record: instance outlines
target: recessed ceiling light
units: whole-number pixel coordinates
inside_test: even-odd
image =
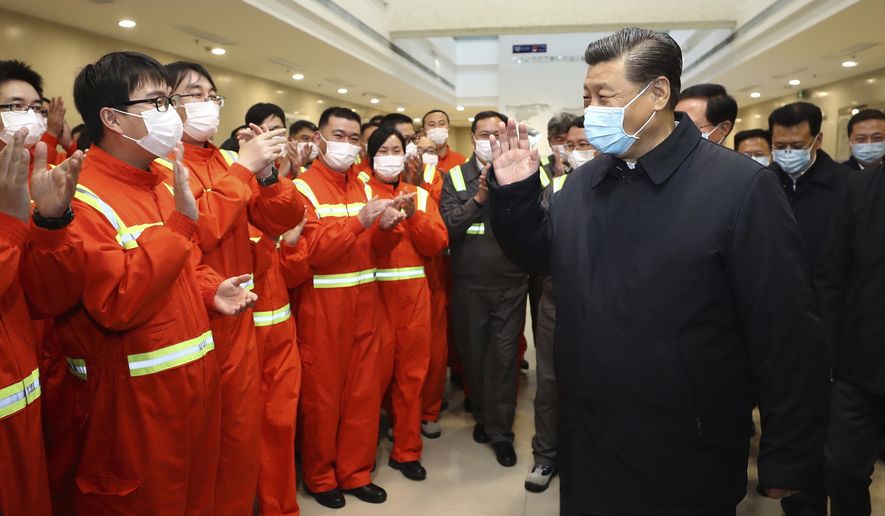
[[[370,101],[371,104],[378,104],[380,103],[380,99],[376,98],[371,98]]]
[[[801,81],[797,79],[793,79],[788,81],[788,84],[792,86],[797,86],[801,84]]]
[[[841,63],[842,67],[848,68],[852,68],[858,66],[858,62],[851,60],[847,60]]]
[[[405,108],[400,106],[401,107],[397,107],[396,110],[397,112],[401,113],[405,111]]]
[[[740,118],[738,118],[734,121],[737,123],[741,123],[742,121],[742,119]]]
[[[136,22],[134,20],[128,19],[123,19],[119,21],[118,22],[118,26],[122,28],[127,28],[125,29],[133,28],[136,26]]]
[[[753,118],[757,119],[761,118],[761,115],[759,114],[755,114],[754,113]]]
[[[224,55],[226,54],[226,50],[224,48],[216,47],[211,49],[211,54],[219,56]]]
[[[296,73],[292,75],[292,79],[299,81],[304,79],[304,75],[300,73]]]
[[[473,117],[469,117],[468,120],[470,122],[474,122],[475,118]]]
[[[413,122],[416,123],[421,123],[421,118],[419,117],[415,117],[414,119],[413,117]]]
[[[277,94],[283,94],[284,92],[284,90],[278,89],[276,91]]]
[[[322,100],[317,100],[317,103],[320,104],[324,104],[324,101]]]
[[[869,84],[874,84],[876,81],[876,79],[874,78],[870,78],[865,81]]]
[[[826,91],[820,91],[816,93],[817,98],[818,97],[826,97],[828,96],[828,92]]]
[[[761,93],[759,92],[751,92],[750,95],[750,97],[755,99],[761,97]]]
[[[860,111],[858,108],[854,108],[851,110],[851,114],[853,115],[857,115]]]
[[[348,89],[346,88],[339,88],[336,92],[343,95],[348,93]]]
[[[456,107],[456,110],[459,111],[464,111],[465,107],[460,105]]]

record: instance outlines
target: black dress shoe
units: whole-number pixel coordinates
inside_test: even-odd
[[[346,502],[342,492],[336,488],[331,490],[313,493],[305,485],[305,490],[310,496],[314,497],[319,504],[329,508],[338,509],[344,507]]]
[[[510,442],[493,442],[492,446],[499,464],[505,467],[511,467],[515,465],[517,461],[517,457],[514,448]]]
[[[473,431],[473,438],[475,442],[482,444],[488,443],[489,439],[485,432],[484,425],[480,424],[476,424]]]
[[[426,471],[419,461],[400,462],[390,459],[389,462],[389,466],[394,469],[399,470],[408,479],[416,481],[422,481],[426,479]]]
[[[353,489],[345,490],[345,493],[350,494],[367,503],[379,504],[385,502],[387,498],[387,494],[384,489],[372,483]]]
[[[445,398],[443,398],[441,404],[440,410],[443,411],[448,410],[449,406],[449,403],[447,399]]]
[[[527,360],[523,359],[521,362],[520,367],[523,370],[528,370],[529,368],[529,364]]]

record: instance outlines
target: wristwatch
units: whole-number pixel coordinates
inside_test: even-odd
[[[266,177],[262,179],[258,179],[256,178],[259,184],[264,187],[270,186],[279,182],[279,172],[276,167],[272,167],[271,174]]]
[[[33,215],[33,219],[36,226],[43,229],[54,230],[62,229],[71,223],[74,218],[74,213],[70,206],[62,216],[55,218],[49,218],[42,216],[35,208]]]

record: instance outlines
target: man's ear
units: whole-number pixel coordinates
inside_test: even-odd
[[[106,107],[100,110],[99,116],[105,130],[114,132],[123,135],[123,130],[119,123],[118,118],[119,114],[110,108]]]
[[[654,105],[655,111],[663,111],[668,107],[672,93],[669,79],[663,76],[661,76],[655,79],[650,88],[655,99]]]

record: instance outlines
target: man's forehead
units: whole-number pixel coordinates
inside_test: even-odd
[[[352,134],[360,134],[360,125],[354,120],[350,120],[350,119],[333,116],[329,118],[329,131],[343,131]]]
[[[32,104],[41,101],[41,98],[37,91],[29,83],[18,80],[11,80],[0,83],[0,102],[4,103],[8,103],[16,101],[21,101],[28,104]]]
[[[772,128],[772,138],[784,138],[801,137],[810,135],[810,125],[808,121],[802,121],[801,123],[791,126],[785,126],[777,124],[774,124]]]
[[[496,117],[490,117],[477,121],[477,132],[484,131],[498,131],[498,125],[503,121]]]

